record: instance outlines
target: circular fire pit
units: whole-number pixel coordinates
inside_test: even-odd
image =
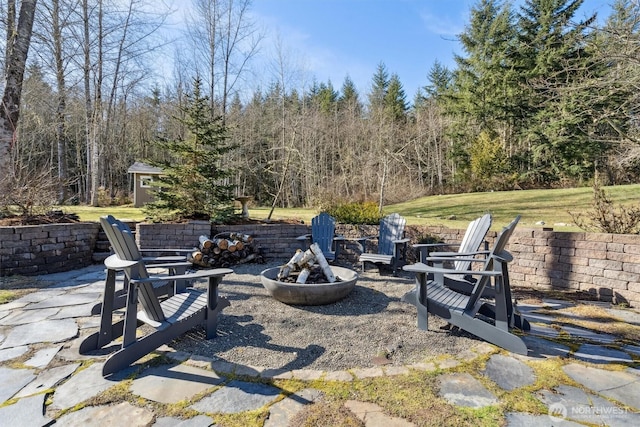
[[[280,269],[279,267],[270,268],[261,272],[261,280],[262,284],[272,296],[279,301],[287,304],[300,305],[319,305],[328,304],[339,300],[347,296],[355,286],[358,276],[356,272],[347,268],[331,266],[331,270],[339,280],[333,283],[300,284],[296,283],[288,283],[277,280],[277,275]]]

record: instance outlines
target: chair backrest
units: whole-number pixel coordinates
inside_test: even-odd
[[[394,255],[395,246],[394,241],[402,239],[404,236],[404,230],[406,222],[406,219],[397,213],[393,213],[381,219],[380,226],[378,244],[378,253],[385,255]]]
[[[478,249],[485,239],[487,233],[491,227],[492,219],[491,214],[485,214],[470,223],[459,246],[458,253],[467,253],[477,251]],[[454,268],[457,270],[469,270],[471,265],[471,261],[454,261]]]
[[[335,232],[335,220],[332,216],[325,212],[323,212],[312,219],[312,239],[313,243],[317,243],[323,253],[328,253],[332,252],[332,245]]]
[[[520,219],[520,214],[513,221],[503,228],[501,232],[497,237],[493,246],[485,262],[483,271],[493,271],[497,263],[503,264],[511,260],[512,256],[506,251],[506,246],[516,226]],[[471,307],[475,305],[478,300],[482,297],[484,290],[491,279],[487,276],[483,276],[476,283],[467,305],[467,307]]]
[[[109,215],[100,218],[101,225],[107,236],[114,252],[120,259],[130,261],[139,261],[135,267],[125,269],[125,273],[129,279],[141,279],[149,277],[147,270],[137,246],[132,232],[128,226],[123,226],[122,222]],[[152,283],[148,282],[143,282],[138,285],[138,299],[146,314],[153,320],[160,322],[166,320],[154,291]]]

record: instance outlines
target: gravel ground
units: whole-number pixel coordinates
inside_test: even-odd
[[[399,300],[401,296],[414,287],[412,276],[403,274],[399,277],[381,275],[373,268],[360,274],[355,289],[344,299],[335,303],[321,306],[294,306],[284,304],[272,298],[260,282],[260,271],[278,265],[278,263],[246,264],[234,267],[234,274],[226,276],[220,288],[220,295],[230,300],[231,306],[224,309],[220,318],[217,339],[205,340],[204,329],[195,329],[172,342],[171,346],[177,349],[249,366],[279,369],[315,369],[327,371],[370,367],[380,364],[381,356],[387,359],[386,363],[393,365],[406,365],[423,361],[428,358],[445,354],[456,354],[480,342],[464,332],[441,330],[447,324],[437,317],[429,316],[429,331],[419,331],[416,326],[416,308]]]

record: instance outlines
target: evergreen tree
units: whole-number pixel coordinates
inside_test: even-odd
[[[447,73],[439,67],[434,67],[432,77],[434,81],[432,91],[437,92],[440,100],[440,104],[453,121],[448,131],[452,142],[449,154],[456,164],[456,176],[461,183],[470,184],[475,188],[482,184],[471,182],[476,179],[471,171],[471,159],[470,150],[482,131],[499,141],[505,152],[509,153],[508,148],[513,144],[513,134],[518,122],[518,116],[514,114],[514,106],[519,95],[518,84],[509,55],[512,51],[516,32],[513,14],[509,3],[505,4],[498,0],[481,0],[471,10],[470,21],[459,38],[466,55],[455,57],[458,68],[453,72],[451,83],[445,88]]]
[[[527,91],[521,100],[518,110],[524,121],[522,138],[531,149],[530,155],[521,157],[527,161],[523,168],[528,171],[530,181],[546,185],[562,177],[575,178],[586,178],[592,173],[594,162],[600,155],[604,147],[589,137],[589,117],[576,106],[581,104],[579,97],[583,96],[585,92],[561,95],[563,88],[579,83],[590,64],[589,54],[585,48],[589,41],[588,26],[595,21],[595,15],[577,23],[572,23],[575,14],[584,0],[528,0],[521,8],[518,18],[519,35],[517,48],[512,55],[521,84]]]
[[[158,141],[159,146],[173,155],[172,160],[160,163],[150,162],[163,169],[164,175],[160,178],[154,202],[146,206],[145,212],[155,219],[201,219],[222,220],[233,214],[232,186],[227,183],[230,172],[224,165],[224,155],[234,148],[226,142],[227,132],[221,117],[212,117],[208,97],[201,95],[201,82],[199,78],[194,81],[193,92],[183,110],[184,116],[180,120],[188,130],[187,136],[184,140],[168,141]]]
[[[378,65],[372,80],[372,87],[368,97],[369,103],[369,111],[373,113],[383,110],[385,102],[385,98],[390,85],[389,75],[387,70],[385,64],[381,62]]]
[[[452,83],[452,75],[451,71],[437,60],[436,59],[428,74],[429,85],[425,86],[424,90],[429,98],[437,99],[445,95],[450,88]]]
[[[394,72],[389,81],[387,91],[384,97],[384,108],[387,115],[391,120],[396,121],[403,120],[406,116],[408,108],[406,100],[406,96],[403,88],[398,76]]]
[[[471,18],[469,24],[459,38],[467,56],[455,56],[458,67],[455,73],[454,89],[455,93],[451,106],[455,114],[466,116],[467,120],[471,119],[480,129],[495,132],[507,125],[512,114],[513,98],[517,84],[513,76],[512,66],[508,58],[515,36],[515,28],[513,22],[513,16],[509,3],[503,6],[499,0],[482,0],[471,9]]]
[[[344,110],[352,111],[358,115],[362,110],[362,106],[359,99],[359,95],[354,83],[352,79],[348,76],[346,76],[341,89],[341,94],[338,99],[339,109]]]

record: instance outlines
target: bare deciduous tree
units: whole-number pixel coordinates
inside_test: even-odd
[[[20,105],[22,86],[31,37],[37,0],[22,0],[19,17],[16,26],[7,27],[7,43],[5,57],[4,91],[0,111],[0,192],[5,192],[4,186],[7,182],[11,170],[10,157],[10,151],[16,137],[16,133],[20,112]],[[8,1],[9,15],[15,14],[15,1]],[[13,23],[14,19],[9,19],[8,23]]]

